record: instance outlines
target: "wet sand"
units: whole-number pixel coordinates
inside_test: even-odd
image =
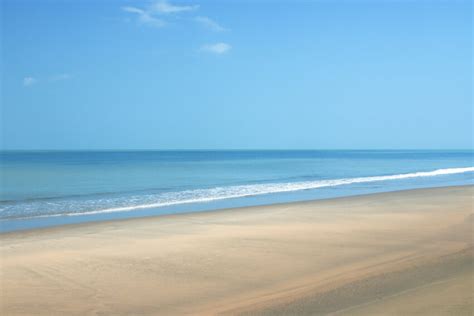
[[[474,186],[403,191],[345,198],[159,217],[76,225],[0,235],[0,310],[2,315],[180,315],[184,314],[307,315],[470,315],[474,313],[473,292],[474,270],[473,235],[474,213],[472,201]]]

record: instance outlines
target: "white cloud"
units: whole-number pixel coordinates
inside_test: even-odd
[[[202,51],[211,53],[216,54],[223,54],[227,52],[232,48],[230,44],[219,42],[221,43],[210,44],[202,46],[200,50]]]
[[[217,32],[225,31],[227,29],[223,27],[215,21],[207,17],[203,16],[197,16],[194,20],[202,25],[207,28]]]
[[[141,7],[127,6],[121,7],[122,11],[135,15],[140,23],[158,27],[162,27],[167,24],[164,19],[169,19],[164,17],[165,15],[174,14],[178,14],[184,12],[199,10],[199,5],[176,5],[171,3],[166,0],[159,0],[146,7],[140,8]],[[201,46],[199,50],[203,52],[219,55],[225,54],[232,48],[229,44],[221,42],[210,44]],[[195,16],[192,20],[213,31],[218,32],[226,31],[227,29],[222,26],[217,22],[206,16]]]
[[[28,87],[36,83],[37,81],[37,79],[33,77],[29,76],[24,78],[23,79],[23,85],[26,87]]]
[[[135,7],[125,6],[126,7],[122,7],[122,10],[127,12],[134,13],[141,15],[141,14],[145,14],[145,11],[141,9]]]
[[[163,27],[166,23],[162,20],[151,15],[151,12],[139,8],[127,6],[122,8],[123,11],[131,13],[136,14],[140,23],[156,27]]]
[[[55,75],[50,78],[51,81],[58,81],[67,80],[72,78],[72,75],[67,73],[62,73],[64,74],[59,74]]]
[[[199,7],[199,5],[185,5],[181,6],[177,5],[174,5],[165,0],[160,0],[151,5],[151,9],[155,12],[165,14],[184,12],[197,10]]]
[[[67,80],[71,79],[73,77],[71,74],[67,73],[63,73],[61,74],[51,75],[51,76],[41,79],[44,83],[53,82]],[[39,82],[41,80],[32,76],[28,76],[23,78],[23,86],[28,87],[33,85]]]

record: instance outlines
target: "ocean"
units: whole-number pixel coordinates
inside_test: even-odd
[[[292,151],[268,150],[230,150],[223,151],[0,151],[0,228],[2,232],[84,222],[180,213],[338,197],[408,189],[457,185],[472,185],[474,172],[474,150],[459,151],[365,150],[296,150]]]

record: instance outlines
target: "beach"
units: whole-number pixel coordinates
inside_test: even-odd
[[[268,315],[472,315],[474,311],[473,290],[474,263],[473,248],[473,186],[454,186],[441,188],[409,190],[313,201],[250,207],[204,212],[80,224],[0,234],[0,268],[1,291],[0,314],[9,315]]]

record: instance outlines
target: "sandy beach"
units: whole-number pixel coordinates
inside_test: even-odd
[[[0,235],[1,298],[0,314],[5,315],[227,315],[470,315],[474,314],[473,285],[474,277],[473,234],[474,214],[472,201],[474,186],[464,186],[404,191],[335,199],[169,216],[76,225],[4,234]]]

